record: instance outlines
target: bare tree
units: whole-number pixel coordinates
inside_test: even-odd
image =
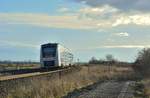
[[[114,59],[113,55],[109,54],[107,55],[106,56],[106,60],[109,61],[114,61]]]
[[[98,62],[98,60],[94,57],[93,56],[89,62],[91,64],[97,64]]]
[[[150,48],[146,49],[146,48],[142,50],[138,53],[138,56],[135,62],[135,64],[134,68],[141,72],[141,73],[145,74],[145,75],[150,73]]]

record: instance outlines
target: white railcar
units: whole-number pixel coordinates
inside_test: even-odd
[[[55,67],[59,67],[63,66],[61,67],[72,65],[73,60],[73,56],[69,50],[70,49],[68,49],[57,43],[47,43],[49,44],[45,44],[41,45],[41,51],[40,58],[41,66],[44,68]]]

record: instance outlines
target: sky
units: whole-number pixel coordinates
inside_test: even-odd
[[[26,61],[28,60],[39,61],[40,57],[40,45],[46,43],[59,43],[70,49],[74,55],[75,62],[78,59],[84,62],[89,60],[93,56],[99,59],[103,59],[107,54],[111,54],[117,59],[123,61],[133,62],[136,58],[139,51],[144,48],[149,48],[150,46],[150,0],[0,0],[0,60]]]

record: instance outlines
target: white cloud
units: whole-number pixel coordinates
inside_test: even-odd
[[[128,37],[129,35],[129,33],[125,32],[121,32],[119,33],[115,33],[114,35],[122,37]]]
[[[0,13],[0,25],[9,24],[16,24],[31,25],[43,27],[61,28],[74,29],[92,29],[94,28],[96,23],[95,23],[92,21],[91,21],[84,19],[79,19],[77,15],[71,15],[55,16],[51,16],[44,14],[35,14],[19,13]]]
[[[82,8],[79,10],[81,13],[88,14],[99,14],[97,15],[103,14],[101,15],[108,13],[115,13],[119,11],[119,10],[108,5],[105,5],[101,7],[86,7]]]
[[[150,26],[150,14],[137,14],[135,15],[126,15],[118,17],[118,19],[116,19],[116,20],[112,25],[112,26],[116,27],[114,26],[124,25],[133,24],[137,25]]]
[[[122,25],[126,25],[130,24],[135,25],[150,26],[150,13],[145,13],[133,11],[132,13],[130,12],[121,12],[120,10],[109,5],[102,5],[104,6],[90,7],[85,7],[80,9],[79,12],[79,16],[83,18],[90,19],[94,21],[97,21],[98,22],[97,26],[100,27],[114,27]]]
[[[95,23],[97,22],[96,26],[98,27],[96,28],[109,28],[116,27],[122,25],[137,25],[146,26],[150,26],[150,13],[142,13],[136,12],[132,13],[128,12],[122,12],[118,9],[115,8],[108,5],[103,5],[105,6],[95,7],[85,7],[80,9],[78,15],[79,13],[80,18],[83,19],[88,19],[93,21],[97,21]]]
[[[120,13],[118,10],[118,9],[106,5],[102,7],[95,7],[97,8],[90,7],[86,7],[82,8],[75,13],[73,14],[68,14],[69,12],[62,15],[56,15],[54,16],[46,14],[40,14],[22,13],[0,13],[0,25],[8,24],[11,25],[32,25],[41,27],[56,28],[75,29],[93,29],[97,30],[102,29],[112,28],[122,25],[126,25],[130,24],[133,25],[150,26],[150,14],[137,13],[137,14]],[[68,10],[65,8],[61,9],[64,10]],[[121,35],[123,35],[122,33]],[[125,34],[124,36],[126,36]]]
[[[109,6],[106,5],[100,8],[96,8],[86,7],[82,8],[75,13],[71,13],[71,11],[65,13],[61,15],[56,15],[54,16],[46,14],[41,14],[23,13],[0,13],[0,25],[8,24],[13,25],[31,25],[43,27],[56,28],[76,29],[97,29],[111,27],[112,22],[111,15],[108,15],[108,14],[117,12],[117,9],[113,8]],[[63,12],[70,10],[67,8],[60,8],[59,10]],[[110,16],[109,19],[105,16]]]

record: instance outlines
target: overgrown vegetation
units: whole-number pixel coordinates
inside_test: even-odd
[[[139,73],[140,73],[140,74],[142,78],[141,82],[140,80],[142,86],[143,84],[144,86],[142,87],[145,87],[140,89],[143,90],[144,97],[140,97],[143,98],[150,98],[150,48],[147,49],[144,49],[139,52],[137,59],[135,62],[134,66],[133,66],[135,70]],[[146,96],[148,97],[145,97]]]
[[[107,55],[106,55],[105,59],[98,59],[94,57],[93,57],[89,60],[89,64],[95,64],[100,65],[104,65],[109,66],[107,65],[112,66],[121,66],[124,67],[133,65],[132,64],[132,63],[117,61],[119,60],[115,59],[113,55],[109,54]]]
[[[73,91],[73,90],[81,88],[92,84],[98,81],[109,80],[113,79],[120,80],[126,80],[133,79],[135,76],[134,72],[131,67],[122,67],[97,65],[85,65],[87,66],[82,66],[80,70],[66,75],[59,76],[59,77],[57,76],[51,79],[48,78],[48,76],[45,76],[45,78],[39,79],[32,79],[32,81],[26,84],[20,83],[14,85],[17,87],[10,92],[9,91],[7,98],[60,98],[60,97],[65,95],[69,92]],[[19,86],[16,86],[17,85]]]
[[[133,88],[135,92],[134,93],[135,98],[148,98],[148,96],[146,95],[143,83],[139,82],[136,82]]]
[[[138,53],[138,56],[134,66],[135,69],[139,71],[142,75],[146,77],[147,76],[149,76],[150,72],[150,49],[148,48],[149,49],[144,49]]]
[[[98,59],[94,57],[91,58],[91,60],[89,60],[89,64],[114,64],[118,62],[114,57],[113,55],[109,54],[105,56],[107,57],[104,59]]]

